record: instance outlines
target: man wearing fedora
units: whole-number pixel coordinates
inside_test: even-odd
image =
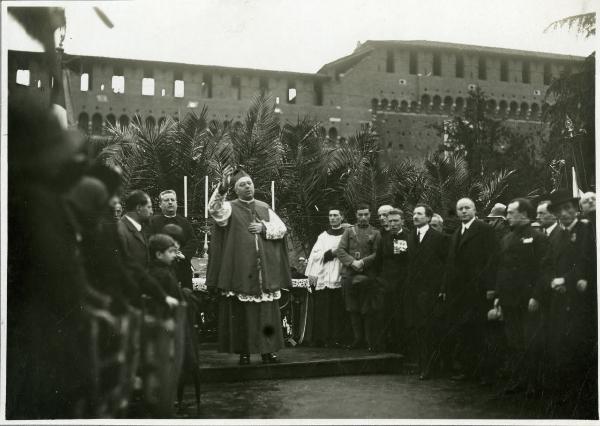
[[[561,229],[560,243],[552,244],[545,262],[546,274],[544,278],[544,287],[551,294],[548,310],[548,328],[553,331],[549,338],[550,351],[554,356],[551,371],[560,374],[559,380],[567,383],[566,389],[573,389],[586,377],[596,377],[597,341],[596,268],[596,250],[594,236],[590,224],[578,219],[578,199],[565,191],[558,191],[549,195],[549,210],[558,218]]]
[[[219,351],[240,354],[240,365],[250,364],[250,353],[261,353],[263,363],[278,363],[275,353],[284,346],[279,305],[282,289],[291,287],[291,277],[287,249],[284,237],[288,229],[277,215],[266,203],[254,199],[254,184],[250,176],[239,168],[235,172],[231,166],[226,166],[222,179],[209,201],[209,212],[215,223],[212,231],[211,250],[207,271],[207,286],[219,292],[219,306],[218,329]],[[224,199],[231,184],[238,198],[230,202]]]
[[[349,347],[353,349],[361,347],[366,339],[370,349],[374,350],[375,340],[373,334],[373,310],[383,309],[383,300],[379,301],[381,306],[377,306],[379,293],[377,288],[376,275],[376,258],[377,250],[380,246],[381,233],[369,223],[370,217],[370,209],[368,205],[362,204],[357,207],[356,215],[357,221],[356,225],[346,228],[342,236],[338,247],[335,253],[342,264],[342,282],[346,311],[349,312],[353,334],[353,341]]]
[[[508,224],[506,216],[507,210],[507,206],[501,203],[496,203],[492,208],[489,215],[485,218],[483,220],[491,226],[496,234],[498,240],[501,240],[510,230],[509,224]]]

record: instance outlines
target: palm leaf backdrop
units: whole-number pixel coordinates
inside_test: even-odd
[[[341,195],[342,200],[349,211],[353,212],[360,203],[367,203],[373,211],[380,205],[390,203],[394,197],[392,191],[390,176],[386,168],[382,167],[378,161],[379,149],[377,134],[371,130],[367,129],[359,132],[349,138],[347,143],[343,143],[334,151],[332,161],[332,174],[337,178],[334,187]]]
[[[299,119],[296,124],[287,123],[282,127],[281,138],[283,153],[283,162],[278,183],[277,195],[278,209],[287,220],[293,230],[295,239],[300,242],[306,255],[310,252],[311,247],[320,232],[328,226],[327,216],[329,208],[340,208],[339,199],[333,188],[328,187],[328,172],[332,166],[332,150],[327,147],[327,139],[324,129],[317,123],[307,118]]]
[[[508,187],[509,179],[513,174],[513,170],[502,170],[492,173],[474,177],[470,175],[467,161],[463,154],[435,152],[429,156],[424,163],[423,189],[421,200],[432,206],[432,208],[444,216],[454,209],[457,200],[464,197],[468,197],[474,200],[480,213],[486,211],[501,197]]]
[[[227,126],[228,130],[228,138],[219,154],[220,162],[242,167],[253,179],[255,186],[257,199],[270,199],[270,182],[279,180],[283,151],[280,139],[280,124],[278,115],[274,113],[274,101],[262,92],[253,99],[242,125],[238,127]]]
[[[295,242],[306,255],[319,234],[327,227],[327,213],[330,208],[339,208],[347,214],[347,221],[352,222],[357,204],[367,203],[373,211],[382,204],[392,204],[409,213],[417,202],[426,202],[445,217],[453,208],[458,198],[471,196],[481,209],[486,209],[507,190],[513,171],[502,171],[472,175],[464,152],[436,152],[425,159],[422,163],[406,160],[388,167],[380,162],[377,134],[370,129],[358,133],[333,147],[320,123],[306,117],[280,127],[279,117],[274,111],[274,102],[262,93],[253,99],[242,125],[232,126],[230,121],[207,120],[207,108],[188,113],[181,122],[167,119],[151,127],[136,117],[128,127],[107,125],[108,141],[97,144],[100,160],[122,168],[125,194],[136,188],[146,191],[155,199],[162,190],[175,189],[182,199],[184,175],[188,177],[188,206],[191,216],[202,217],[205,176],[209,176],[212,191],[226,165],[241,165],[254,179],[257,199],[268,201],[271,196],[270,181],[276,181],[276,210],[288,225]]]
[[[123,171],[123,185],[126,192],[136,189],[142,189],[149,193],[152,197],[156,197],[161,190],[172,187],[176,182],[179,167],[176,152],[173,148],[175,145],[177,128],[175,122],[170,119],[163,121],[157,125],[144,124],[139,117],[135,117],[127,127],[107,125],[109,141],[105,148],[99,153],[99,158],[109,164],[121,167]]]

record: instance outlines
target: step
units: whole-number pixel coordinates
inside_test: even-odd
[[[200,352],[200,373],[202,382],[206,383],[272,379],[285,379],[347,375],[398,373],[402,372],[403,362],[403,355],[391,353],[371,353],[365,350],[350,350],[334,348],[321,348],[301,347],[285,348],[278,352],[278,356],[281,362],[277,364],[262,364],[259,354],[251,355],[251,365],[238,366],[239,356],[235,354],[218,353],[213,345],[201,345]]]

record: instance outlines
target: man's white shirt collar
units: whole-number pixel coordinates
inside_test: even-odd
[[[555,223],[547,228],[546,229],[546,235],[548,235],[549,236],[557,226],[558,224],[556,221]]]
[[[464,232],[469,229],[473,222],[474,222],[475,218],[474,216],[474,218],[470,220],[470,221],[465,224],[464,222],[462,225],[462,232]]]
[[[134,226],[138,232],[141,232],[142,228],[142,225],[135,220],[130,217],[131,216],[126,215],[125,216]]]
[[[419,238],[419,242],[421,242],[423,240],[424,236],[429,229],[429,225],[427,224],[422,227],[418,228],[417,229],[417,230]]]

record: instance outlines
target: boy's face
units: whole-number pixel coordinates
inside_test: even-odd
[[[177,254],[177,247],[173,246],[162,252],[156,252],[156,258],[161,262],[168,265],[171,265],[175,259]]]

